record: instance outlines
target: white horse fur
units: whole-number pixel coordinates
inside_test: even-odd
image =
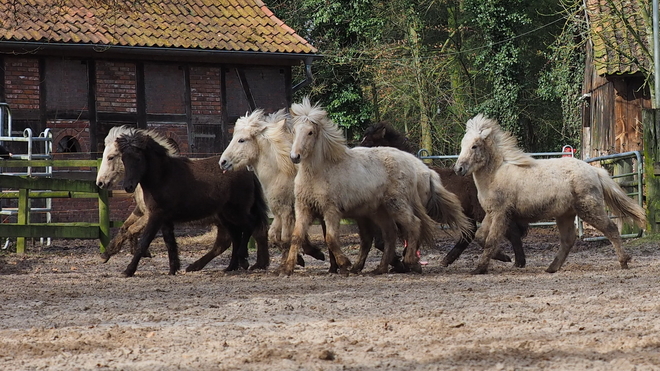
[[[561,246],[554,260],[546,270],[551,273],[559,271],[576,239],[574,220],[577,215],[605,235],[614,246],[621,268],[627,268],[630,257],[622,248],[622,242],[617,226],[608,216],[605,205],[615,214],[633,221],[643,229],[646,223],[645,210],[630,198],[626,194],[604,169],[594,167],[583,161],[571,157],[547,159],[535,159],[518,148],[514,137],[501,129],[495,120],[478,115],[467,122],[466,132],[461,143],[461,151],[454,168],[458,175],[473,176],[478,190],[478,198],[487,214],[474,238],[485,248],[473,272],[478,274],[487,272],[489,261],[497,252],[510,218],[530,222],[551,218],[555,218],[560,235]]]
[[[292,139],[292,134],[287,121],[288,114],[283,109],[266,116],[260,108],[251,113],[239,118],[235,125],[232,140],[222,154],[219,163],[220,167],[225,170],[244,168],[252,168],[261,184],[273,218],[268,234],[270,242],[284,252],[288,252],[295,219],[294,212],[294,205],[293,180],[296,174],[297,170],[289,157]],[[305,253],[311,255],[320,260],[324,259],[323,254],[306,240],[304,247]]]
[[[409,244],[404,257],[404,263],[408,268],[420,272],[421,268],[416,253],[421,242],[432,242],[435,223],[427,213],[431,213],[437,220],[459,227],[462,232],[469,230],[470,226],[455,195],[447,191],[442,185],[438,175],[413,155],[390,147],[367,148],[363,147],[348,148],[341,131],[322,108],[310,104],[306,97],[301,104],[295,104],[291,106],[294,137],[290,157],[299,167],[294,183],[296,220],[288,258],[279,271],[289,276],[293,271],[297,252],[315,215],[322,215],[327,226],[326,240],[329,250],[334,254],[341,271],[347,271],[352,263],[343,255],[338,242],[340,220],[344,218],[367,218],[380,227],[385,243],[382,259],[374,273],[385,273],[394,253],[398,229]]]

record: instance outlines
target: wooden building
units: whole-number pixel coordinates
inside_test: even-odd
[[[643,137],[642,110],[651,108],[651,98],[649,87],[645,82],[645,71],[649,70],[650,61],[646,52],[649,46],[648,29],[638,3],[634,1],[610,0],[586,0],[587,19],[591,32],[591,36],[586,45],[586,65],[583,89],[583,123],[582,158],[588,158],[630,151],[643,151]]]

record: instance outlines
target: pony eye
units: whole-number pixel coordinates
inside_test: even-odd
[[[474,145],[470,148],[473,149],[477,149],[477,145]]]
[[[115,156],[109,156],[108,159],[109,160],[111,161],[115,159]]]
[[[242,138],[238,140],[238,143],[244,143],[245,141],[246,140]]]
[[[313,131],[311,131],[308,133],[308,137],[309,136],[313,135]]]

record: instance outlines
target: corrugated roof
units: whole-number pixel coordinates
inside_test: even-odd
[[[316,49],[275,16],[261,0],[71,0],[63,1],[41,0],[0,0],[0,41],[51,42],[129,46],[187,48],[207,50],[275,52],[284,53],[316,53]]]
[[[642,8],[637,0],[587,0],[587,11],[589,18],[594,54],[594,62],[598,75],[633,74],[644,70],[648,70],[651,62],[648,54],[650,29],[650,24],[647,24],[649,7]]]

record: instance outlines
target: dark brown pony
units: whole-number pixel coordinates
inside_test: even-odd
[[[455,245],[442,260],[444,267],[452,264],[465,250],[474,238],[477,222],[481,222],[485,216],[485,212],[478,200],[476,186],[472,177],[465,177],[456,175],[453,169],[431,166],[430,167],[439,174],[445,188],[456,195],[460,200],[464,213],[471,221],[474,227],[470,233],[462,235]],[[414,154],[414,148],[405,136],[396,130],[389,124],[385,122],[379,122],[369,126],[365,131],[361,146],[385,146],[394,147]],[[515,267],[525,267],[526,261],[522,243],[522,239],[526,234],[528,227],[527,223],[512,221],[506,233],[506,238],[511,242],[515,257]],[[510,262],[510,257],[505,254],[499,252],[493,259]]]
[[[178,248],[174,234],[174,223],[192,221],[210,217],[215,219],[219,230],[226,230],[231,237],[233,247],[230,266],[239,265],[239,259],[247,254],[247,243],[255,230],[263,230],[259,235],[266,236],[267,224],[267,207],[258,180],[252,172],[240,171],[223,173],[218,166],[219,156],[192,161],[186,158],[171,156],[165,148],[153,138],[140,130],[136,130],[131,133],[117,137],[116,142],[125,168],[124,187],[127,192],[132,193],[139,183],[143,191],[145,204],[148,210],[148,220],[139,240],[138,248],[135,252],[132,260],[123,274],[128,277],[133,276],[141,258],[160,229],[168,251],[170,274],[174,276],[180,267]],[[269,264],[267,241],[257,242],[257,265],[264,268]],[[218,239],[224,238],[222,233],[218,233]]]

